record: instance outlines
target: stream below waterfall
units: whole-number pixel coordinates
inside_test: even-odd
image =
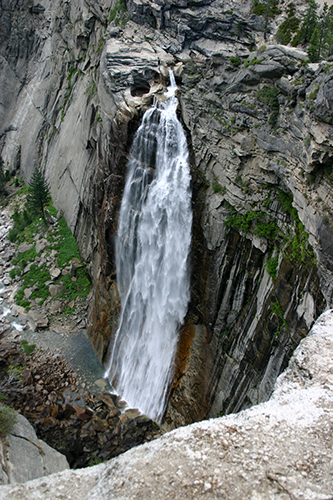
[[[170,85],[166,94],[167,103],[157,102],[144,114],[141,125],[134,138],[127,169],[127,177],[120,211],[116,248],[117,283],[121,299],[121,313],[120,324],[110,353],[106,375],[130,406],[136,408],[157,422],[163,417],[165,401],[173,371],[173,363],[178,340],[179,328],[184,321],[190,296],[189,285],[189,253],[191,242],[192,221],[190,175],[186,137],[176,114],[178,103],[176,96],[177,85],[173,74],[170,70]]]

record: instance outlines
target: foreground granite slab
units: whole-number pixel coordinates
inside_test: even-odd
[[[15,423],[10,434],[4,437],[0,441],[0,484],[16,483],[20,483],[49,475],[49,474],[69,469],[69,465],[65,456],[52,448],[43,441],[37,438],[36,434],[34,429],[27,419],[21,415],[17,414]]]
[[[202,422],[178,429],[164,435],[160,439],[133,449],[107,463],[76,471],[68,470],[19,485],[0,487],[0,498],[8,500],[67,499],[95,500],[112,499],[188,499],[193,498],[249,500],[328,500],[333,498],[333,309],[320,316],[307,338],[303,340],[293,355],[288,368],[278,379],[273,395],[269,401],[253,407],[238,414]]]

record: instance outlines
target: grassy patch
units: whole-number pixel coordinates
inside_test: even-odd
[[[49,286],[50,282],[64,285],[64,290],[57,296],[66,303],[74,300],[78,297],[85,298],[89,292],[90,282],[86,275],[83,264],[80,264],[80,255],[76,241],[63,217],[50,228],[44,225],[40,218],[29,223],[30,219],[23,212],[19,213],[17,209],[14,214],[14,224],[17,220],[15,239],[16,243],[28,242],[34,244],[33,248],[19,254],[12,261],[14,266],[10,273],[11,278],[20,277],[21,285],[15,296],[16,303],[27,310],[31,309],[31,300],[37,299],[38,304],[42,305],[50,296]],[[45,260],[52,251],[55,258],[55,263],[64,273],[55,282],[51,278],[49,268],[51,264]],[[35,244],[37,235],[48,240],[50,244],[39,256],[38,262]],[[75,277],[71,278],[65,269],[74,258],[77,268]],[[28,288],[33,290],[28,299],[23,292]],[[49,210],[50,214],[54,216],[58,213],[52,205]],[[30,264],[30,268],[26,267]]]
[[[78,269],[76,272],[76,281],[72,281],[70,275],[66,275],[60,278],[60,282],[65,285],[65,290],[59,294],[59,298],[67,299],[65,300],[69,302],[74,300],[78,297],[86,297],[89,292],[90,283],[86,276],[84,269]]]
[[[28,341],[24,339],[23,338],[20,342],[24,351],[26,355],[30,355],[32,353],[36,346],[35,344],[28,344]]]
[[[316,83],[313,88],[313,89],[307,96],[307,100],[310,101],[314,101],[317,97],[317,95],[319,90],[320,84],[318,83]]]
[[[61,267],[67,265],[72,258],[76,258],[80,260],[80,256],[78,248],[76,241],[67,225],[66,221],[63,216],[58,223],[58,229],[55,236],[60,236],[57,243],[52,247],[59,252],[59,256],[57,260],[58,266]]]

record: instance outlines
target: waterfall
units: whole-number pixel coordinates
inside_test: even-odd
[[[135,407],[156,421],[161,421],[165,408],[165,401],[171,377],[179,330],[185,316],[190,296],[189,287],[189,256],[192,222],[190,176],[186,138],[176,113],[178,103],[175,93],[177,89],[173,73],[169,72],[171,84],[166,94],[167,104],[157,103],[144,114],[141,125],[135,135],[128,164],[127,177],[120,212],[116,248],[116,262],[118,287],[121,299],[121,316],[106,374],[116,387],[117,391],[131,407]]]

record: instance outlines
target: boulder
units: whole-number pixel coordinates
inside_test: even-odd
[[[270,78],[268,79],[278,78],[282,76],[285,71],[285,67],[281,64],[275,61],[266,61],[259,64],[253,65],[252,71],[260,77],[258,78]]]
[[[41,328],[45,328],[47,327],[49,322],[47,317],[45,315],[38,312],[34,310],[31,310],[27,316],[27,320],[32,331],[35,331]]]
[[[36,253],[38,254],[43,250],[51,244],[44,238],[40,240],[37,240],[36,245]]]
[[[59,285],[55,285],[51,284],[49,287],[49,290],[52,297],[54,297],[56,296],[64,290],[64,285],[60,284]]]
[[[53,279],[57,279],[61,274],[61,269],[57,268],[52,268],[50,271],[51,278]]]
[[[26,299],[30,299],[31,296],[33,292],[33,289],[31,288],[25,288],[24,291],[24,295]]]
[[[34,246],[34,244],[30,244],[26,242],[25,242],[20,245],[19,245],[18,249],[17,249],[19,253],[23,253],[27,251],[32,249]]]
[[[66,457],[50,447],[43,441],[38,439],[32,426],[23,415],[17,414],[15,423],[11,432],[2,443],[0,457],[0,484],[17,483],[22,483],[70,468],[69,467]]]

